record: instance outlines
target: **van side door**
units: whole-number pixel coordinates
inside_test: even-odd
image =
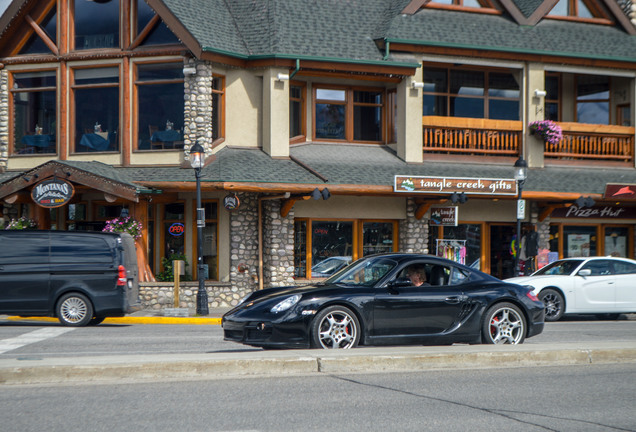
[[[45,312],[50,309],[48,304],[50,283],[49,248],[49,232],[28,232],[12,232],[8,230],[0,234],[0,313],[20,314]]]

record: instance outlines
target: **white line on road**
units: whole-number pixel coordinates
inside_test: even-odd
[[[38,342],[58,336],[73,330],[76,328],[61,327],[63,328],[43,328],[22,335],[17,337],[1,340],[0,341],[0,353],[4,353],[13,350],[17,349],[23,346]]]

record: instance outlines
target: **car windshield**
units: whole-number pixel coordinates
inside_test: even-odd
[[[341,267],[346,264],[345,258],[339,259],[341,258],[327,258],[327,259],[319,263],[312,267],[312,273],[322,273],[329,274],[333,272]]]
[[[532,276],[545,275],[569,275],[578,267],[579,267],[583,260],[569,260],[565,261],[556,261],[542,268],[533,274]]]
[[[384,257],[372,257],[370,258],[364,258],[359,260],[337,273],[333,276],[325,281],[325,283],[332,284],[341,284],[361,286],[373,286],[388,273],[398,265],[397,261]]]

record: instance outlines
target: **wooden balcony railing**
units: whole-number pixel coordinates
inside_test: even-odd
[[[634,155],[634,137],[635,127],[560,122],[563,133],[563,138],[557,145],[545,144],[544,154],[545,158],[568,159],[588,159],[632,162]]]
[[[432,152],[454,154],[513,155],[518,155],[522,139],[522,132],[523,126],[521,121],[498,120],[431,116],[423,116],[423,151]]]

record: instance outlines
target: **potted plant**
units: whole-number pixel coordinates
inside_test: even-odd
[[[22,230],[37,229],[37,223],[32,219],[24,217],[20,217],[19,219],[12,219],[5,228],[7,230]]]
[[[134,239],[140,238],[142,234],[142,224],[134,219],[130,217],[117,217],[106,222],[106,225],[102,231],[105,232],[122,232],[130,234]]]
[[[541,120],[529,123],[529,129],[531,133],[539,136],[543,141],[552,145],[558,144],[563,138],[562,130],[560,126],[553,121],[549,120]]]

